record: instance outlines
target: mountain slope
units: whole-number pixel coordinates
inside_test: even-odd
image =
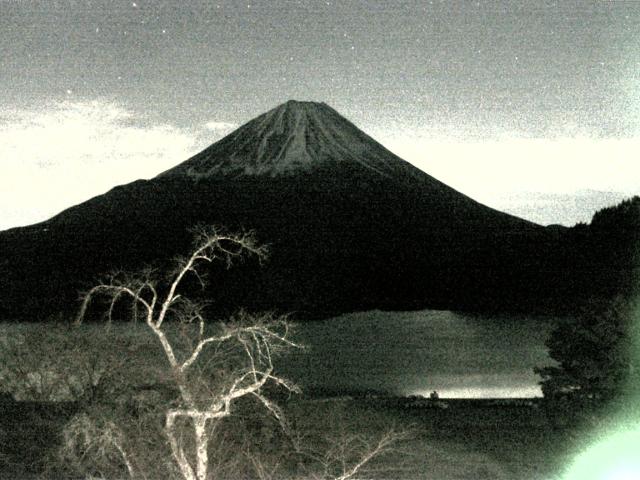
[[[41,317],[74,304],[78,289],[89,286],[98,274],[117,267],[131,269],[150,262],[161,262],[189,249],[189,228],[198,223],[223,225],[232,230],[255,229],[262,242],[270,245],[271,259],[263,269],[250,263],[212,277],[215,287],[204,293],[222,308],[245,307],[298,312],[302,316],[317,317],[348,311],[374,308],[408,309],[430,307],[469,309],[528,309],[548,292],[541,278],[549,272],[544,253],[555,240],[550,230],[481,205],[398,158],[325,104],[290,101],[260,116],[188,160],[153,179],[121,186],[68,210],[41,224],[0,233],[0,273],[3,279],[0,315],[24,318],[30,315]]]
[[[291,100],[257,117],[192,158],[161,175],[179,175],[184,174],[197,178],[206,178],[216,175],[234,176],[245,175],[265,175],[269,176],[292,175],[311,171],[315,168],[330,163],[338,165],[359,165],[383,176],[398,174],[408,165],[365,134],[330,107],[323,103],[301,102]]]

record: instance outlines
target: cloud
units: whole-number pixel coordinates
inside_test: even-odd
[[[186,159],[203,147],[238,126],[233,122],[211,121],[194,130],[182,129],[169,124],[151,123],[143,116],[116,103],[104,101],[66,102],[48,104],[41,109],[0,109],[0,230],[44,220],[67,208],[108,190],[114,186],[142,178],[150,178]],[[532,196],[530,207],[521,197],[514,199],[512,193],[535,192],[569,195],[585,190],[639,194],[640,165],[634,157],[640,149],[640,138],[593,138],[582,136],[549,139],[508,137],[464,141],[409,131],[402,134],[385,132],[375,136],[394,152],[440,180],[484,203],[544,223],[560,222],[568,224],[589,219],[596,206],[595,200],[574,202],[565,213],[541,197]]]
[[[184,160],[197,151],[196,134],[167,124],[151,124],[143,117],[117,104],[103,101],[65,102],[51,104],[42,109],[5,109],[0,112],[0,230],[44,220],[64,209],[106,191],[114,186],[142,178],[150,178]]]
[[[205,124],[205,128],[220,134],[229,132],[234,129],[238,127],[238,124],[230,122],[216,121],[210,121]]]
[[[487,205],[542,223],[560,223],[571,225],[579,221],[588,221],[596,210],[620,198],[640,194],[640,163],[636,159],[640,146],[640,137],[622,138],[595,138],[583,136],[552,138],[526,138],[504,135],[500,138],[464,141],[457,139],[435,138],[413,134],[398,135],[382,134],[377,137],[387,148],[424,171],[454,188]],[[618,195],[592,195],[586,199],[584,191],[614,192]],[[548,195],[555,195],[556,204],[548,203]],[[525,194],[520,196],[515,199],[514,194]]]
[[[432,175],[466,193],[517,192],[525,191],[567,193],[590,189],[595,190],[628,192],[637,191],[640,166],[636,159],[636,152],[640,151],[640,138],[608,139],[573,137],[553,139],[539,138],[505,138],[469,142],[415,137],[411,136],[399,137],[391,136],[381,141],[392,151]]]

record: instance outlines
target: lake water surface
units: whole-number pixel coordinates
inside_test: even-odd
[[[403,395],[418,394],[427,395],[435,389],[441,397],[480,398],[529,397],[542,395],[538,384],[539,378],[533,371],[534,367],[552,364],[544,342],[557,321],[524,317],[486,317],[465,315],[447,311],[426,310],[411,312],[389,312],[373,311],[343,315],[333,319],[297,324],[296,339],[308,347],[306,351],[288,355],[277,364],[279,371],[305,388],[319,388],[353,390],[371,389]]]

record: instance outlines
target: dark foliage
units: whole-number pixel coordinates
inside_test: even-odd
[[[557,366],[535,369],[542,379],[541,384],[547,407],[556,419],[566,424],[598,422],[601,416],[606,415],[611,409],[623,407],[634,398],[635,387],[640,380],[638,360],[634,348],[638,320],[636,310],[631,303],[620,296],[610,302],[594,301],[584,306],[580,314],[560,325],[552,334],[547,343],[550,356],[558,362]]]
[[[640,384],[640,376],[638,372],[638,296],[640,289],[640,197],[634,197],[616,206],[603,209],[595,214],[590,225],[580,224],[568,231],[559,253],[558,264],[564,264],[571,279],[557,291],[574,299],[581,307],[553,332],[547,343],[551,357],[558,362],[557,366],[535,369],[542,379],[541,384],[548,410],[557,421],[566,424],[592,424],[612,410],[629,406]]]

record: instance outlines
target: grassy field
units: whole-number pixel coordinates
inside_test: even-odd
[[[433,403],[398,397],[317,398],[294,395],[279,400],[296,431],[306,435],[310,442],[321,449],[334,446],[344,439],[375,439],[390,427],[409,434],[389,452],[371,462],[358,478],[399,479],[558,479],[577,447],[577,436],[553,427],[539,402],[495,402],[479,400],[449,400]],[[107,402],[129,402],[134,400],[123,393],[167,381],[162,376],[164,361],[153,338],[146,335],[144,325],[115,325],[110,328],[89,325],[74,329],[66,325],[20,325],[0,324],[0,353],[8,358],[0,358],[0,387],[9,387],[11,378],[6,371],[11,362],[32,372],[61,371],[61,378],[75,377],[77,382],[87,384],[91,376],[99,374],[114,388],[107,397]],[[0,479],[57,478],[60,460],[55,456],[62,441],[62,429],[79,408],[73,403],[43,401],[45,396],[31,401],[16,401],[0,392]],[[26,400],[32,395],[53,395],[65,401],[65,389],[47,389],[48,378],[55,386],[60,384],[57,378],[42,374],[29,389],[17,392]],[[262,446],[274,436],[254,437],[254,445]],[[229,422],[246,421],[239,412],[234,412]],[[162,425],[162,402],[157,419]],[[261,432],[259,419],[257,430],[244,430]]]
[[[0,479],[13,479],[47,478],[49,468],[54,461],[60,440],[60,435],[63,425],[73,416],[74,408],[69,404],[43,404],[32,402],[14,402],[4,397],[0,402]]]
[[[342,408],[344,417],[351,418],[361,432],[372,428],[380,430],[386,425],[393,424],[399,429],[411,432],[409,439],[398,447],[398,451],[377,461],[374,466],[377,478],[435,479],[545,479],[558,478],[570,458],[570,442],[567,434],[551,427],[543,411],[536,405],[515,405],[495,404],[481,400],[450,400],[445,402],[446,408],[415,406],[403,399],[383,400],[377,399],[326,402],[324,409]],[[321,425],[322,412],[316,409],[308,428],[315,428],[312,424]],[[303,404],[304,415],[309,415],[313,409],[307,404]]]
[[[571,443],[567,435],[550,427],[541,409],[530,406],[491,405],[481,401],[448,401],[448,408],[410,407],[406,402],[368,399],[328,400],[324,401],[294,399],[285,404],[289,416],[298,429],[336,439],[343,433],[375,436],[391,424],[397,430],[410,431],[409,438],[397,444],[394,450],[373,461],[359,478],[454,479],[548,479],[557,478],[570,459]],[[0,406],[2,411],[0,423],[0,459],[3,466],[0,474],[2,478],[34,478],[47,475],[47,465],[54,458],[62,426],[73,414],[71,405],[55,404],[18,403],[5,401]]]

